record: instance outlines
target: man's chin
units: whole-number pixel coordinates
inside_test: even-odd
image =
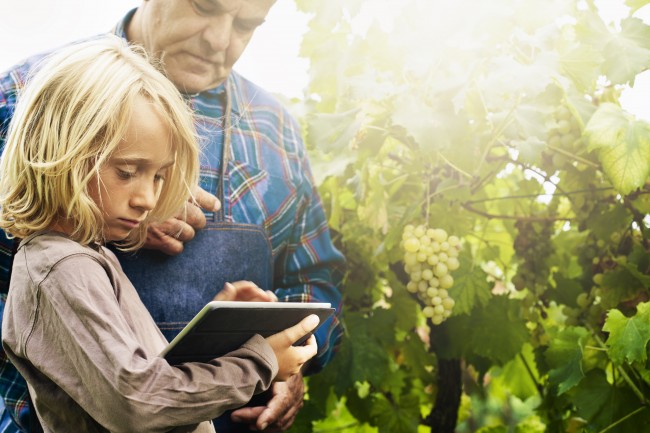
[[[171,80],[180,91],[185,94],[193,94],[202,92],[219,86],[226,78],[222,78],[213,80],[207,79],[204,77],[197,77],[192,74],[185,74],[181,77],[176,78],[170,76]]]

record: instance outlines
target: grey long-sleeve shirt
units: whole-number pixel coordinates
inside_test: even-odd
[[[167,343],[139,298],[133,286],[124,275],[115,256],[108,249],[84,247],[56,233],[44,233],[29,237],[22,242],[14,261],[10,288],[2,325],[2,342],[8,356],[27,380],[37,411],[46,431],[123,432],[214,431],[209,420],[228,410],[245,404],[255,394],[267,389],[277,373],[277,361],[268,343],[261,336],[255,336],[236,351],[207,363],[188,363],[174,368],[158,355]]]

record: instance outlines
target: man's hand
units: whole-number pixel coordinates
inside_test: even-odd
[[[264,291],[251,281],[238,281],[233,283],[226,283],[223,289],[212,299],[215,301],[242,301],[273,302],[277,302],[278,300],[275,294],[271,290]]]
[[[194,238],[196,231],[205,227],[206,223],[205,216],[201,209],[208,211],[215,212],[221,208],[221,203],[215,196],[196,186],[193,190],[193,199],[185,204],[185,211],[168,220],[161,223],[153,224],[149,227],[147,238],[144,248],[158,250],[169,255],[176,255],[182,252],[184,247],[184,243],[189,241]]]
[[[283,432],[289,429],[293,423],[299,411],[303,407],[304,387],[302,374],[301,373],[292,376],[284,382],[275,382],[272,386],[272,396],[266,406],[254,407],[243,407],[232,412],[231,418],[234,422],[238,422],[250,424],[252,429],[268,433]]]

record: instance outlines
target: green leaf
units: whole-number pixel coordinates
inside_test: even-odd
[[[650,340],[650,302],[637,304],[637,312],[633,317],[629,318],[625,317],[619,310],[613,309],[609,311],[607,318],[603,327],[603,331],[610,333],[607,342],[610,357],[614,363],[618,364],[639,362],[644,363],[647,359],[647,345]]]
[[[357,117],[360,109],[353,109],[346,112],[333,114],[327,113],[312,113],[307,118],[307,137],[310,143],[315,147],[326,153],[333,152],[338,152],[347,147],[352,139],[360,129],[361,122]]]
[[[479,266],[472,266],[470,254],[463,254],[459,256],[461,264],[459,270],[454,273],[455,280],[454,285],[449,291],[450,296],[456,301],[453,312],[455,314],[468,314],[473,310],[475,306],[484,306],[492,296],[490,291],[491,285],[487,280],[485,272]]]
[[[560,274],[555,274],[554,277],[556,284],[555,290],[552,291],[555,300],[562,304],[572,307],[577,307],[576,299],[579,294],[583,292],[583,288],[579,282],[575,280],[567,278]]]
[[[645,410],[615,426],[611,426],[638,409],[641,405],[638,399],[629,389],[616,387],[608,382],[605,372],[597,368],[587,373],[585,378],[576,388],[572,400],[577,409],[577,414],[588,421],[590,426],[590,431],[599,432],[604,429],[609,433],[620,433],[643,432],[647,431],[649,410]],[[615,427],[610,429],[608,427]]]
[[[577,327],[570,327],[560,331],[550,343],[549,347],[545,354],[546,360],[550,368],[549,375],[550,382],[558,386],[558,395],[561,395],[578,384],[584,376],[582,364],[584,340],[588,336],[588,332],[585,328]]]
[[[447,358],[480,356],[488,359],[499,366],[509,361],[520,352],[525,341],[530,337],[524,320],[518,317],[519,301],[511,300],[504,296],[493,296],[485,307],[474,309],[471,316],[452,316],[446,323],[446,340],[440,342],[440,355]]]
[[[570,77],[576,85],[578,90],[585,91],[593,88],[599,74],[599,68],[604,59],[601,52],[590,45],[582,44],[563,54],[560,63],[566,75]]]
[[[622,194],[627,194],[644,185],[650,173],[650,125],[645,122],[636,120],[616,105],[611,103],[603,103],[587,124],[585,131],[589,141],[589,149],[598,151],[599,158],[607,175],[615,188]]]
[[[635,13],[637,10],[648,4],[650,4],[650,0],[625,0],[625,5],[631,8],[630,13],[631,14]]]
[[[638,18],[629,18],[621,21],[621,32],[613,37],[605,47],[603,52],[605,59],[603,66],[603,71],[608,78],[615,84],[629,84],[633,86],[636,75],[646,69],[650,63],[650,50],[647,45],[650,38],[650,28]]]
[[[498,425],[500,426],[489,426],[483,427],[476,431],[476,433],[507,433],[508,429],[504,426]]]
[[[334,176],[341,176],[349,165],[355,162],[357,158],[355,153],[342,152],[336,154],[316,157],[315,154],[310,155],[312,171],[316,185],[322,184],[327,177]]]
[[[409,135],[423,148],[440,149],[450,146],[450,143],[446,140],[441,140],[440,129],[444,127],[446,121],[453,120],[452,115],[429,102],[410,93],[404,93],[396,98],[392,115],[392,120],[394,124],[402,126],[407,130]]]
[[[539,381],[539,374],[537,371],[534,360],[534,356],[531,345],[527,343],[523,347],[521,354],[510,361],[502,368],[499,376],[503,381],[511,393],[522,400],[526,400],[532,396],[537,395],[538,391],[536,385],[536,381]],[[531,378],[531,371],[533,375]]]
[[[373,407],[371,413],[373,420],[373,424],[379,426],[379,433],[411,433],[417,430],[420,419],[420,415],[419,398],[414,395],[403,395],[396,401],[389,401],[383,394],[375,393],[373,396]]]
[[[629,226],[633,219],[632,215],[624,206],[610,206],[606,203],[598,203],[590,214],[586,222],[586,226],[594,233],[598,239],[608,239],[613,232],[623,231]]]

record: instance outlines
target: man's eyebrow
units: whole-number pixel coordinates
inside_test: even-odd
[[[266,21],[265,18],[237,18],[236,21],[249,27],[258,27],[264,23]]]

